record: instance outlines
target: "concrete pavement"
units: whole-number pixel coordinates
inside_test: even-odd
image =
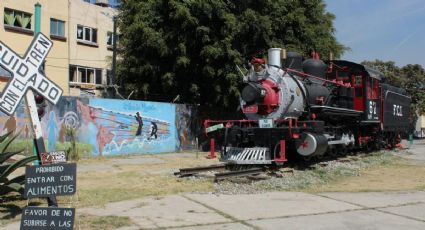
[[[243,230],[250,229],[358,229],[425,229],[425,191],[406,191],[404,192],[335,193],[324,193],[315,195],[297,192],[273,192],[261,194],[237,195],[194,194],[176,195],[157,198],[139,199],[108,204],[105,208],[87,208],[79,209],[77,213],[84,213],[93,215],[104,216],[114,215],[119,216],[129,216],[135,225],[119,228],[121,229],[239,229]]]
[[[188,194],[130,200],[111,203],[102,208],[89,207],[77,209],[77,216],[84,213],[99,216],[128,216],[133,224],[119,228],[120,230],[149,229],[207,230],[211,229],[238,230],[263,229],[321,229],[325,230],[374,229],[415,229],[420,230],[425,229],[425,191],[405,191],[403,192],[335,193],[310,194],[297,192],[274,192],[259,194],[231,195],[197,194]],[[19,223],[14,223],[3,229],[19,229]]]

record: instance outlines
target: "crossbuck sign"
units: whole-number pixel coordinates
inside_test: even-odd
[[[22,58],[2,42],[0,40],[0,65],[5,69],[12,73],[12,77],[3,91],[0,98],[0,110],[8,115],[12,115],[29,88],[41,95],[53,104],[56,104],[60,98],[63,92],[61,88],[52,81],[47,78],[42,71],[39,70],[43,63],[53,44],[44,34],[38,33],[34,38],[24,57]]]

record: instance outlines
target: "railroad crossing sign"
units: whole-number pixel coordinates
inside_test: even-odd
[[[4,89],[0,97],[0,110],[8,115],[12,115],[15,111],[21,100],[25,95],[28,89],[31,88],[36,92],[41,95],[53,104],[56,104],[60,98],[63,92],[61,88],[52,81],[47,78],[42,71],[39,70],[48,54],[53,44],[44,34],[38,33],[34,38],[24,57],[22,58],[2,42],[0,40],[0,65],[5,69],[11,72],[13,76]]]

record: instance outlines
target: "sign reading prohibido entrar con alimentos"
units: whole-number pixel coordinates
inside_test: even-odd
[[[62,230],[73,229],[75,213],[75,209],[73,208],[44,207],[25,207],[22,212],[21,224],[20,228],[21,230],[54,229],[60,229]]]
[[[67,195],[73,195],[76,191],[76,163],[71,163],[69,164],[58,164],[38,166],[27,166],[25,176],[25,185],[24,198],[45,197]]]

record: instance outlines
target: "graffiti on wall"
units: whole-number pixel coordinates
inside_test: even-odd
[[[189,105],[181,104],[176,104],[176,116],[175,123],[177,130],[177,144],[176,148],[180,151],[188,150],[192,150],[196,147],[197,143],[196,134],[201,132],[201,125],[200,127],[201,122],[196,120],[196,111],[195,107]]]
[[[71,138],[66,130],[74,129],[77,143],[86,153],[86,155],[97,156],[128,154],[173,152],[185,149],[193,149],[194,139],[190,129],[192,110],[187,106],[155,102],[124,100],[89,98],[62,97],[57,105],[45,107],[47,111],[41,120],[44,137],[48,151],[53,151],[67,145]],[[2,114],[0,118],[1,123],[0,127],[2,134],[11,130],[23,130],[20,134],[20,139],[30,139],[29,123],[24,106],[20,105],[15,116],[9,117]]]

